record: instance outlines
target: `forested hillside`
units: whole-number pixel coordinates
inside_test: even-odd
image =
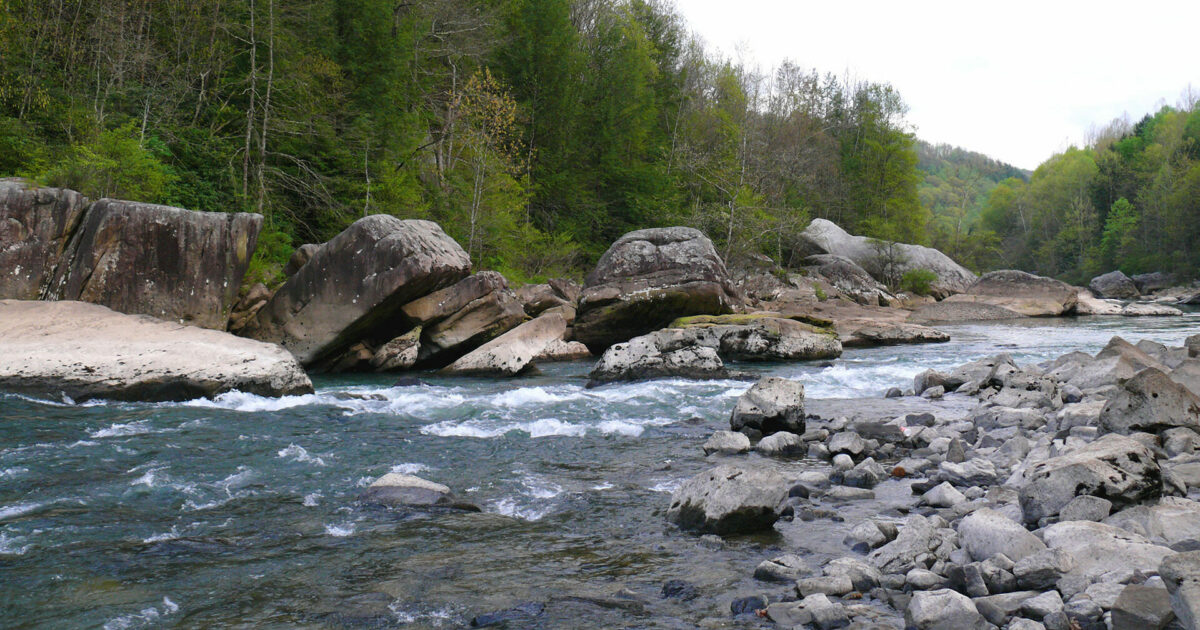
[[[789,64],[761,74],[713,54],[694,38],[671,4],[654,0],[177,0],[4,0],[0,13],[0,175],[19,175],[101,196],[113,196],[209,211],[257,211],[268,217],[252,276],[269,280],[296,244],[325,240],[365,213],[436,219],[469,250],[477,266],[499,269],[518,280],[579,271],[620,234],[634,228],[682,222],[704,228],[727,257],[758,250],[786,263],[789,238],[813,217],[826,217],[857,233],[922,242],[928,217],[917,197],[917,156],[899,95],[887,85],[847,81]]]
[[[1028,181],[1029,173],[1018,168],[998,161],[983,154],[944,144],[935,145],[922,141],[917,141],[918,166],[923,178],[917,190],[921,203],[930,213],[927,233],[930,245],[946,253],[963,264],[978,271],[990,269],[1001,263],[1000,241],[996,234],[981,225],[981,216],[991,192],[998,184],[1010,178]]]
[[[999,235],[1003,264],[1084,283],[1092,276],[1119,268],[1128,274],[1161,270],[1177,272],[1185,278],[1195,277],[1200,258],[1200,171],[1200,110],[1194,97],[1175,107],[1165,107],[1133,124],[1119,119],[1098,132],[1086,148],[1072,148],[1043,162],[1028,181],[1009,179],[993,189],[982,217],[982,226]]]

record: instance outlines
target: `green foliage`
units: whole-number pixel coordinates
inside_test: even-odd
[[[828,295],[826,293],[820,285],[814,284],[813,286],[815,295],[818,301],[824,301],[828,299]]]
[[[95,141],[75,146],[67,158],[47,171],[43,178],[48,185],[74,189],[93,199],[106,197],[153,202],[164,202],[168,188],[176,179],[175,172],[160,159],[169,155],[166,145],[153,137],[139,139],[133,122],[118,128],[101,132]]]
[[[248,286],[260,282],[272,289],[285,281],[283,270],[293,251],[292,239],[288,234],[271,228],[264,228],[259,235],[256,249],[252,257],[245,276],[244,285]]]
[[[926,269],[913,269],[904,273],[901,277],[899,286],[901,290],[918,295],[925,296],[930,294],[932,289],[932,283],[938,279],[936,273]]]

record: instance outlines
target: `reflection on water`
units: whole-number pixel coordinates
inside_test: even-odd
[[[426,377],[427,385],[393,388],[387,376],[325,378],[314,395],[271,399],[236,393],[184,404],[72,404],[0,397],[0,567],[5,606],[0,607],[0,626],[137,628],[155,626],[458,627],[476,614],[528,601],[546,602],[545,627],[693,627],[700,619],[726,619],[733,594],[780,590],[751,580],[755,564],[788,548],[819,558],[838,553],[844,528],[889,502],[840,508],[847,522],[824,520],[780,526],[781,535],[729,540],[723,546],[672,530],[662,518],[671,491],[706,465],[698,447],[712,430],[725,427],[730,409],[748,382],[667,380],[584,389],[587,362],[545,366],[543,375],[509,381]],[[949,344],[853,350],[828,367],[805,363],[738,366],[804,380],[810,398],[877,396],[890,386],[905,386],[923,368],[943,368],[1002,351],[1022,362],[1040,361],[1077,349],[1095,353],[1115,334],[1177,345],[1200,328],[1200,318],[1183,318],[1031,320],[1008,326],[951,326]],[[478,514],[422,514],[360,506],[353,499],[373,479],[389,471],[416,474],[446,484],[485,511]],[[661,582],[677,577],[696,583],[703,596],[688,602],[660,599]],[[819,462],[780,463],[787,474],[797,474]],[[906,497],[903,482],[889,482],[882,495]]]

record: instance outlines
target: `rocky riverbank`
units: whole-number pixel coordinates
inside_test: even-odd
[[[1179,348],[1143,341],[1134,346],[1116,336],[1095,356],[1075,352],[1038,365],[1018,365],[1006,355],[975,361],[944,373],[925,371],[899,397],[868,404],[805,406],[802,384],[772,377],[757,384],[737,402],[727,431],[714,434],[702,448],[715,465],[675,491],[665,516],[682,529],[702,534],[734,535],[773,530],[805,550],[804,531],[838,519],[839,506],[879,501],[879,516],[848,525],[842,555],[814,567],[792,552],[763,561],[753,573],[763,588],[731,601],[731,613],[761,615],[783,627],[893,627],[901,614],[906,627],[924,630],[960,628],[1194,628],[1200,611],[1200,461],[1200,335]],[[778,465],[794,458],[831,462],[797,475]],[[908,486],[911,498],[894,500],[897,485]],[[875,495],[884,486],[893,489],[889,501]]]

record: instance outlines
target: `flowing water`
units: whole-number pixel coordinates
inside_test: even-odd
[[[549,602],[538,627],[741,627],[729,616],[728,602],[737,595],[772,589],[751,579],[755,564],[788,549],[819,559],[848,552],[839,542],[853,520],[910,500],[903,482],[884,483],[877,502],[839,508],[841,517],[781,525],[779,534],[719,541],[678,532],[663,519],[672,489],[707,465],[699,447],[713,430],[727,428],[728,413],[749,382],[666,380],[584,389],[588,361],[544,366],[542,374],[508,381],[452,379],[423,374],[426,384],[392,388],[392,376],[318,378],[316,394],[275,400],[236,393],[184,404],[85,403],[0,397],[0,628],[279,627],[349,628],[462,626],[476,614],[529,601]],[[1046,360],[1072,350],[1098,351],[1113,334],[1177,345],[1200,328],[1200,315],[1173,318],[1033,320],[1014,325],[946,326],[954,340],[947,344],[852,350],[831,365],[804,363],[740,366],[748,370],[803,379],[809,398],[878,397],[888,386],[906,386],[917,373],[1005,351],[1021,362]],[[360,505],[354,499],[370,481],[392,470],[443,482],[485,511],[477,514],[408,512]],[[690,601],[664,600],[658,595],[664,581],[679,578],[695,583],[702,596]],[[782,465],[792,473],[825,464],[802,460]]]

